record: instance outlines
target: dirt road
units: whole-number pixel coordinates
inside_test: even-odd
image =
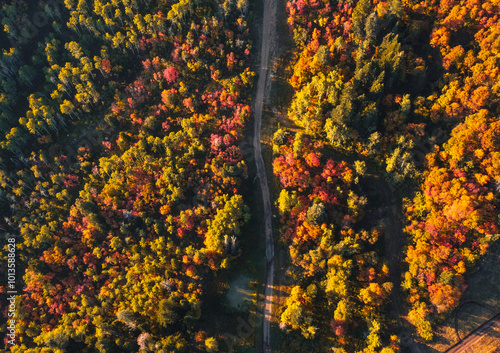
[[[260,54],[260,62],[259,77],[257,85],[257,90],[254,108],[254,137],[253,142],[257,171],[257,175],[260,181],[263,201],[266,242],[266,257],[267,263],[263,331],[263,352],[271,352],[270,344],[271,340],[270,331],[272,313],[273,299],[274,259],[274,245],[272,227],[272,211],[270,199],[268,182],[265,167],[262,156],[261,145],[261,125],[263,105],[265,97],[267,101],[268,90],[270,82],[268,78],[268,70],[271,42],[271,37],[274,33],[273,22],[276,17],[276,0],[264,0],[263,20],[262,43]]]

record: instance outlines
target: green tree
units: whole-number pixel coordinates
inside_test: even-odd
[[[374,45],[376,42],[377,37],[380,31],[380,21],[378,15],[376,11],[374,11],[367,18],[365,26],[366,38],[370,44]]]
[[[371,0],[361,0],[357,2],[357,3],[353,11],[352,17],[353,29],[354,32],[357,37],[360,38],[364,36],[364,31],[366,18],[369,16],[371,8]]]

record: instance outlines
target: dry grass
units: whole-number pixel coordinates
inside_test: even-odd
[[[471,301],[483,305],[473,304],[474,303],[464,305],[458,312],[457,317],[457,327],[459,335],[462,339],[478,327],[491,318],[500,311],[500,242],[493,244],[488,255],[481,261],[476,272],[470,275],[467,280],[468,288],[462,298],[461,303],[465,303]],[[444,322],[436,327],[435,334],[435,340],[431,343],[427,345],[427,352],[444,352],[459,341],[455,331],[455,312],[454,310]],[[500,323],[493,333],[483,337],[475,343],[472,352],[496,352],[496,347],[500,347]]]

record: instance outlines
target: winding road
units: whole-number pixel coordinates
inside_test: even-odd
[[[264,0],[263,19],[262,44],[260,54],[260,65],[254,109],[254,130],[253,143],[257,172],[262,193],[266,241],[266,259],[267,263],[266,280],[264,311],[263,334],[263,352],[271,352],[270,337],[270,331],[273,301],[274,258],[274,244],[272,228],[272,211],[270,199],[268,182],[264,162],[262,157],[261,142],[261,126],[264,97],[267,96],[269,84],[268,75],[268,68],[271,44],[272,26],[272,19],[275,18],[276,10],[276,0]]]

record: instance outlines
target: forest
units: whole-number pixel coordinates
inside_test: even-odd
[[[211,288],[242,262],[245,227],[260,228],[254,196],[255,166],[241,148],[252,136],[262,1],[249,4],[248,0],[5,0],[0,6],[0,252],[0,331],[4,339],[1,347],[11,352],[225,352],[223,332],[218,332],[207,309]],[[286,254],[279,260],[291,279],[284,301],[275,310],[273,351],[289,352],[394,353],[405,349],[401,319],[411,327],[413,339],[422,343],[433,341],[435,328],[459,306],[469,277],[500,236],[500,2],[496,0],[292,0],[280,2],[290,43],[278,69],[290,93],[284,125],[270,132],[266,165],[274,208],[274,238]],[[16,345],[9,344],[7,322],[12,302],[16,308]],[[260,351],[258,334],[253,351],[236,346],[236,352]],[[15,253],[15,273],[6,266]],[[7,299],[12,288],[17,291],[14,303]],[[245,234],[257,243],[260,234]]]
[[[293,270],[299,272],[294,289],[282,308],[281,320],[292,328],[290,336],[301,331],[304,339],[313,340],[314,336],[306,331],[313,320],[317,329],[324,332],[341,352],[390,352],[398,349],[390,339],[398,333],[383,304],[396,283],[389,282],[382,252],[377,252],[377,239],[389,229],[364,230],[359,222],[362,212],[378,202],[366,192],[356,195],[348,169],[353,170],[361,185],[375,175],[391,183],[403,205],[402,215],[404,224],[401,234],[385,234],[383,246],[401,236],[405,239],[402,265],[388,270],[401,273],[401,288],[406,299],[407,318],[423,340],[433,340],[433,328],[458,306],[461,297],[467,287],[466,275],[475,271],[479,260],[498,237],[500,221],[498,210],[500,190],[500,123],[499,119],[500,5],[497,1],[412,1],[390,0],[386,2],[366,0],[341,2],[296,0],[287,2],[287,24],[294,43],[292,59],[286,62],[287,79],[294,93],[286,115],[297,128],[277,131],[273,143],[274,155],[274,173],[280,182],[279,209],[282,214],[282,242],[288,247]],[[307,149],[308,144],[323,146],[344,156],[334,160],[318,157],[318,147]],[[289,317],[292,310],[298,310],[297,299],[302,303],[302,322]],[[332,166],[344,166],[346,171],[329,176]],[[342,322],[340,312],[351,313],[349,319]],[[365,342],[356,342],[357,334],[364,334]],[[326,239],[334,241],[329,252]],[[346,243],[356,247],[347,252]],[[342,251],[353,257],[347,261]],[[335,298],[332,292],[343,293]],[[355,161],[354,166],[343,161]]]
[[[13,352],[59,352],[75,350],[80,352],[155,351],[161,352],[218,351],[218,338],[208,335],[199,324],[204,291],[217,271],[224,271],[237,256],[240,227],[248,220],[249,212],[240,189],[248,170],[239,148],[244,127],[250,117],[250,95],[254,74],[249,66],[251,46],[247,21],[249,3],[245,1],[219,3],[215,1],[169,3],[165,1],[15,1],[2,4],[1,108],[0,165],[2,232],[15,237],[18,277],[17,345],[7,347]],[[2,257],[7,264],[7,237],[2,236]],[[7,315],[7,301],[2,298],[1,315]],[[7,266],[1,266],[2,278],[7,278]],[[0,288],[4,294],[7,290],[5,280]]]

